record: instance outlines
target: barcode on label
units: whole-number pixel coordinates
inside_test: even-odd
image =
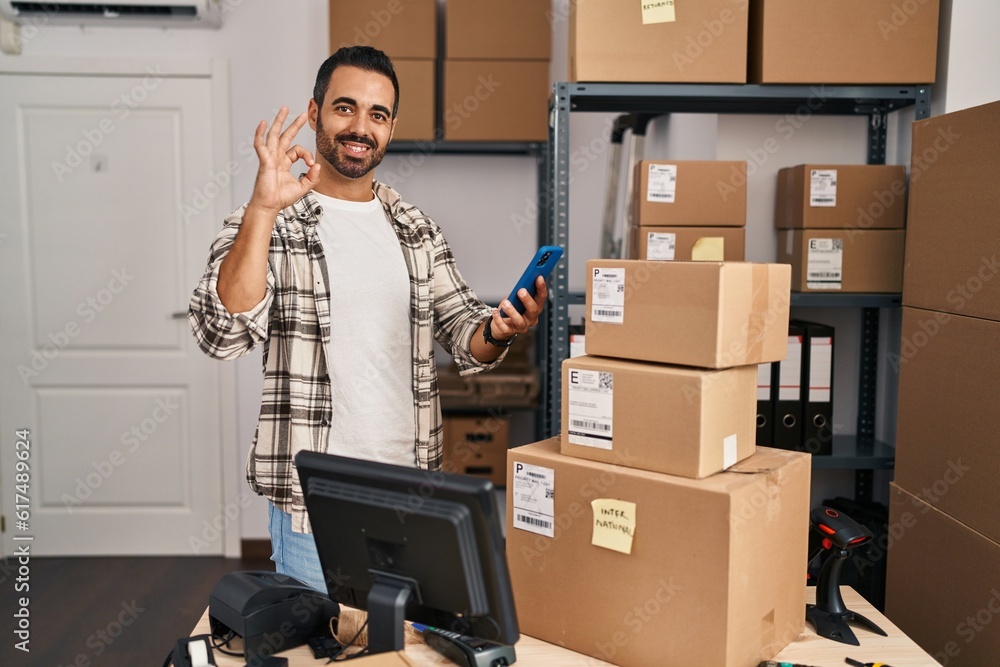
[[[604,431],[611,431],[611,425],[599,423],[595,421],[586,420],[570,419],[571,425],[576,427]]]
[[[811,278],[834,278],[839,280],[841,276],[841,272],[819,272],[813,271],[808,273]]]
[[[542,528],[549,529],[552,527],[552,523],[544,520],[521,514],[517,515],[518,520],[527,524]]]
[[[836,201],[835,198],[829,197],[812,197],[812,201],[815,202],[831,203]]]
[[[604,316],[613,317],[620,315],[619,311],[614,310],[594,308],[593,313],[596,315]]]

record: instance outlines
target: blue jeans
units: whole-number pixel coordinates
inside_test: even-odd
[[[268,505],[269,517],[269,529],[272,546],[271,560],[275,563],[277,572],[294,578],[324,593],[328,592],[320,564],[313,535],[293,532],[290,514],[278,509],[269,501]]]

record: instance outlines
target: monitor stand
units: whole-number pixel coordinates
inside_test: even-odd
[[[406,608],[412,597],[419,605],[420,601],[419,587],[415,580],[376,571],[374,582],[368,594],[367,602],[368,622],[368,652],[372,654],[399,651],[404,650],[404,624]]]

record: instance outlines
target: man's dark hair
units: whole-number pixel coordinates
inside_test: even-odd
[[[396,117],[399,101],[399,84],[391,61],[385,53],[377,49],[366,46],[341,47],[323,63],[318,70],[313,93],[313,97],[319,107],[322,108],[331,75],[338,66],[351,66],[367,71],[384,75],[389,78],[392,83],[395,97],[392,109],[392,117]]]

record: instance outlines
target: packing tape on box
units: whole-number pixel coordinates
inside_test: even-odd
[[[767,315],[771,306],[769,274],[769,267],[765,264],[751,264],[752,300],[747,325],[747,335],[743,362],[748,358],[759,358],[762,354],[767,323]]]

